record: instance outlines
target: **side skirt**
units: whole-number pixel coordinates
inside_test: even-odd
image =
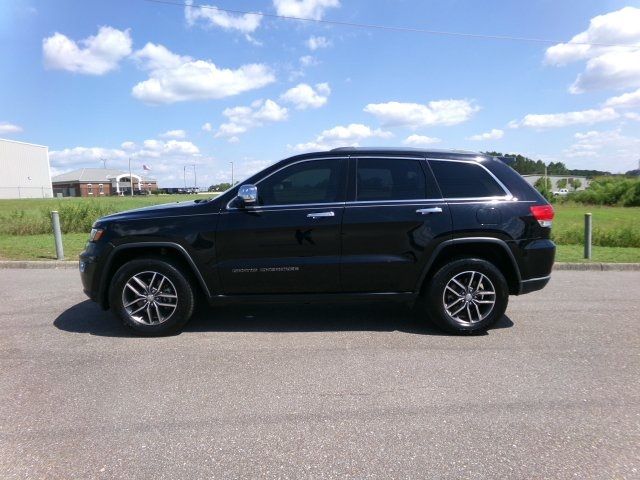
[[[238,303],[334,303],[367,302],[377,301],[386,302],[411,302],[415,301],[418,295],[412,292],[382,292],[380,293],[326,293],[304,294],[263,294],[241,295],[220,295],[209,297],[209,301],[210,305],[220,305]]]

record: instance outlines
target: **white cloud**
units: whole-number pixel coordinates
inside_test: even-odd
[[[136,173],[157,178],[163,186],[178,186],[183,185],[183,165],[198,164],[198,180],[205,182],[208,177],[207,169],[213,161],[212,157],[202,155],[199,148],[191,142],[174,140],[165,141],[154,139],[149,139],[138,144],[132,141],[126,141],[121,144],[121,148],[87,147],[81,146],[50,152],[50,157],[52,172],[61,173],[73,169],[85,167],[102,168],[102,159],[106,159],[107,168],[120,170],[124,172],[128,171],[130,158],[132,170]],[[142,164],[150,165],[152,169],[151,173],[142,171]],[[193,182],[193,178],[186,177],[188,182]],[[192,171],[188,170],[186,174],[190,175]]]
[[[640,107],[640,88],[638,90],[607,99],[604,105],[608,107],[621,108],[629,108]]]
[[[160,158],[165,156],[186,155],[193,155],[201,153],[199,149],[193,142],[186,141],[170,140],[166,142],[154,139],[144,140],[142,149],[134,153],[132,157]]]
[[[19,133],[23,131],[22,127],[21,127],[17,125],[6,122],[0,122],[0,134],[6,134]]]
[[[430,137],[422,135],[412,134],[403,141],[404,145],[417,146],[423,146],[441,142],[441,139],[433,137]]]
[[[496,140],[501,139],[504,135],[504,131],[500,129],[492,129],[491,131],[483,133],[470,136],[468,139],[474,141]]]
[[[91,75],[102,75],[117,68],[120,61],[131,53],[132,42],[129,30],[121,31],[108,26],[102,26],[96,36],[91,36],[76,43],[63,34],[56,32],[53,36],[43,39],[43,54],[45,66],[50,69],[56,69]]]
[[[50,151],[49,155],[52,166],[59,168],[78,166],[92,166],[97,169],[102,158],[108,161],[115,160],[122,160],[127,158],[127,152],[120,149],[113,149],[98,147],[85,147],[79,146],[72,148],[68,148],[58,151]]]
[[[513,121],[508,124],[510,128],[526,127],[533,128],[555,128],[581,124],[593,124],[601,122],[610,121],[619,118],[620,115],[612,108],[607,107],[600,109],[592,109],[580,111],[550,114],[528,114],[520,121]]]
[[[627,119],[635,121],[640,121],[640,113],[630,112],[629,113],[625,113],[624,116]]]
[[[311,86],[302,82],[296,86],[291,88],[281,95],[282,100],[289,103],[294,104],[296,109],[318,108],[325,105],[331,92],[330,87],[328,83],[320,83],[315,85],[315,89]]]
[[[307,55],[300,57],[299,61],[302,66],[305,67],[309,67],[318,65],[320,62],[314,57],[310,55]]]
[[[340,0],[273,0],[274,6],[278,15],[301,18],[309,18],[319,20],[323,18],[326,9],[331,8],[335,8],[340,6]]]
[[[50,161],[58,168],[66,166],[93,166],[101,161],[105,158],[108,162],[115,161],[117,165],[125,165],[117,162],[121,160],[145,158],[150,159],[172,159],[198,155],[200,151],[198,147],[191,142],[185,141],[170,140],[166,142],[154,139],[144,140],[142,146],[138,146],[133,142],[128,141],[121,144],[122,149],[114,149],[99,147],[85,147],[81,146],[50,152]],[[111,168],[119,168],[115,166]]]
[[[195,24],[199,21],[203,21],[207,25],[222,28],[226,30],[235,30],[247,34],[254,32],[260,25],[262,17],[259,15],[249,13],[236,15],[224,11],[218,10],[212,5],[202,5],[199,7],[192,7],[194,1],[188,0],[185,3],[185,18],[188,25],[191,26]]]
[[[186,131],[181,129],[177,129],[175,130],[170,130],[165,132],[161,134],[160,135],[161,138],[165,138],[182,139],[186,137]]]
[[[311,50],[314,51],[318,49],[325,48],[331,46],[331,41],[326,38],[327,37],[321,36],[311,36],[306,42],[307,47]]]
[[[212,127],[211,123],[207,122],[204,124],[203,124],[201,128],[203,131],[210,132],[212,131]]]
[[[385,139],[393,136],[393,133],[379,129],[373,129],[368,126],[361,124],[351,124],[346,126],[337,126],[324,131],[311,142],[297,144],[291,148],[297,151],[328,150],[329,149],[344,146],[358,146],[360,141],[372,138],[381,138]]]
[[[282,107],[272,100],[268,99],[266,100],[258,100],[254,102],[249,106],[240,106],[224,109],[223,114],[229,121],[220,125],[215,135],[216,138],[227,138],[232,143],[239,141],[238,136],[253,128],[260,127],[266,123],[281,122],[288,118],[288,108]]]
[[[275,77],[269,68],[263,64],[250,64],[244,65],[235,70],[218,68],[213,62],[206,60],[197,60],[187,56],[182,56],[172,53],[165,46],[148,43],[144,48],[135,52],[132,56],[140,63],[141,67],[149,72],[149,79],[139,83],[132,88],[132,95],[136,98],[150,104],[170,103],[191,100],[220,99],[262,87],[274,81]]]
[[[640,50],[637,46],[640,42],[640,8],[624,7],[622,9],[592,18],[587,30],[576,35],[568,42],[555,45],[547,49],[545,56],[545,62],[552,65],[561,66],[578,61],[586,61],[586,67],[584,72],[580,73],[569,89],[571,93],[580,93],[590,90],[611,88],[616,89],[640,86]],[[585,45],[585,43],[614,45],[628,45],[632,47],[624,47],[593,45]]]
[[[623,135],[620,129],[606,131],[598,131],[594,130],[576,133],[574,137],[574,143],[562,153],[568,164],[581,168],[606,169],[615,172],[623,172],[637,167],[638,153],[640,149],[640,138]]]
[[[406,126],[414,129],[426,126],[443,125],[447,126],[459,124],[470,119],[479,109],[474,103],[467,100],[447,100],[431,101],[426,104],[394,102],[375,104],[368,104],[363,111],[375,115],[384,125],[395,126]]]

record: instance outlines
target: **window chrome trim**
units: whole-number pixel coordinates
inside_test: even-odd
[[[480,162],[472,160],[446,159],[438,158],[424,157],[429,161],[451,162],[460,163],[465,163],[469,164],[478,165],[488,173],[500,187],[505,193],[505,196],[477,197],[469,197],[451,198],[451,200],[480,199],[482,198],[491,199],[501,199],[510,200],[514,198],[514,197],[504,183],[497,178],[496,175]],[[436,176],[436,181],[438,184],[438,180]]]
[[[347,154],[346,156],[342,156],[320,157],[300,160],[283,166],[267,175],[254,183],[253,185],[257,186],[263,181],[275,174],[287,168],[297,164],[315,161],[330,160],[347,160],[350,158]],[[229,207],[229,205],[238,195],[230,200],[225,207],[226,210],[246,210],[251,207],[246,207],[241,209],[237,208]],[[294,205],[266,205],[262,207],[292,206]],[[301,205],[328,205],[329,203],[324,204],[320,203],[314,204],[298,204],[294,206]],[[345,202],[331,202],[331,204],[343,203]],[[252,208],[256,208],[259,206],[255,206]]]
[[[477,165],[486,171],[505,193],[505,196],[475,197],[456,197],[421,199],[386,200],[352,201],[305,204],[287,204],[256,206],[248,206],[244,208],[228,207],[235,198],[230,199],[225,207],[226,211],[242,210],[251,211],[267,211],[267,209],[284,210],[288,208],[299,209],[309,207],[346,206],[373,206],[388,203],[403,205],[415,204],[419,202],[433,203],[437,202],[480,203],[490,203],[504,201],[518,201],[509,190],[488,168],[477,161],[414,156],[400,156],[376,155],[371,154],[366,156],[350,155],[313,158],[300,160],[286,165],[272,172],[254,183],[256,186],[271,176],[291,166],[302,163],[326,160],[346,160],[350,158],[361,159],[395,159],[425,161],[456,162]]]

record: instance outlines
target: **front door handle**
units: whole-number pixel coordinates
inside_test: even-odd
[[[333,211],[329,211],[327,212],[322,212],[310,213],[306,216],[309,218],[321,218],[334,217],[335,213]]]
[[[415,212],[421,215],[426,215],[434,213],[442,213],[442,208],[440,207],[431,207],[429,208],[419,209]]]

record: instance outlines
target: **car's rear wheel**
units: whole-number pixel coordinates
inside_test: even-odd
[[[113,311],[127,327],[137,334],[151,336],[170,334],[182,328],[190,318],[193,312],[195,302],[193,288],[187,275],[177,266],[164,260],[153,258],[140,258],[128,262],[117,270],[110,291],[110,304]]]
[[[426,309],[431,320],[439,327],[449,332],[461,334],[470,334],[484,331],[492,325],[503,316],[508,304],[509,292],[508,286],[504,276],[499,269],[486,260],[474,258],[462,258],[454,261],[440,268],[436,273],[424,292]]]

